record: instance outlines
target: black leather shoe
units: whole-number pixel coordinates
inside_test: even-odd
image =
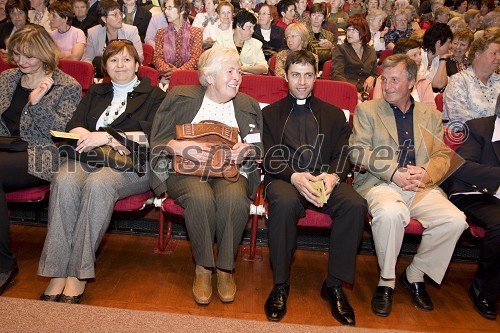
[[[79,304],[82,301],[83,297],[83,292],[82,294],[75,296],[67,296],[63,294],[61,294],[58,302],[63,303],[75,304]]]
[[[371,306],[373,313],[379,316],[386,317],[391,313],[392,309],[392,305],[394,289],[386,286],[377,286],[377,287],[371,301]]]
[[[273,321],[279,321],[283,318],[286,313],[286,303],[289,292],[290,285],[284,283],[282,284],[278,284],[274,286],[271,292],[266,301],[265,306],[265,312],[268,320]]]
[[[355,326],[355,314],[353,309],[349,303],[347,297],[344,293],[342,286],[330,287],[326,287],[326,281],[322,284],[321,292],[321,296],[329,302],[331,306],[331,312],[333,317],[343,325],[348,325]]]
[[[476,294],[472,283],[469,288],[469,295],[472,301],[474,307],[479,314],[488,319],[495,320],[497,315],[495,305],[495,301],[489,300],[484,297],[481,293]]]
[[[59,302],[60,298],[62,294],[54,295],[48,295],[44,293],[38,298],[43,301],[55,302]]]
[[[406,268],[401,275],[399,281],[408,292],[410,295],[413,303],[420,309],[424,311],[431,311],[435,308],[430,297],[426,290],[424,282],[420,282],[410,283],[407,278]]]
[[[15,268],[8,272],[2,273],[0,273],[0,296],[14,279],[17,274],[18,274],[19,270],[20,269],[16,266]]]

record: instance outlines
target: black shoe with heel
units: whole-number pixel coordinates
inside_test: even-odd
[[[286,305],[287,299],[289,292],[290,286],[285,283],[281,284],[278,284],[273,287],[273,289],[267,299],[265,305],[265,312],[268,320],[273,321],[279,321],[283,318],[286,313]]]
[[[329,302],[331,306],[331,313],[333,317],[343,325],[348,325],[355,326],[355,314],[353,309],[349,303],[348,299],[343,290],[342,286],[326,287],[326,281],[322,284],[321,292],[321,296]]]

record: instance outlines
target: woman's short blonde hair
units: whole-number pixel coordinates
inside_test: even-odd
[[[302,23],[293,23],[289,25],[288,25],[286,29],[285,30],[285,38],[286,38],[291,34],[295,32],[296,33],[300,36],[302,43],[301,47],[304,49],[308,46],[309,38],[309,32],[306,26]]]
[[[449,20],[447,24],[448,26],[453,27],[457,29],[463,29],[467,28],[467,25],[464,20],[460,17],[454,17]]]
[[[467,24],[478,15],[480,14],[480,11],[477,9],[468,9],[464,14],[464,20]]]
[[[57,57],[59,53],[59,49],[53,39],[45,29],[39,25],[28,25],[16,31],[7,41],[8,57],[10,62],[14,63],[13,57],[14,51],[25,56],[39,59],[43,63],[43,68],[47,74],[53,72],[57,66]]]
[[[369,22],[379,17],[382,17],[383,20],[385,20],[387,16],[387,13],[384,11],[380,9],[373,9],[369,11],[366,17],[366,20]]]
[[[223,47],[212,47],[212,48],[202,53],[198,60],[198,69],[199,81],[202,86],[207,87],[208,83],[206,77],[211,75],[215,76],[217,73],[222,71],[224,65],[231,63],[239,63],[239,55],[236,49]]]

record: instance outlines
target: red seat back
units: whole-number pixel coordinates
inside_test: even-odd
[[[441,92],[435,96],[435,101],[437,109],[441,112],[443,112],[443,93]]]
[[[143,51],[143,55],[144,59],[143,60],[142,65],[149,66],[152,64],[153,60],[154,53],[154,49],[151,45],[143,43],[142,45]]]
[[[314,88],[314,95],[324,101],[334,105],[342,109],[349,110],[351,117],[354,113],[355,108],[358,102],[358,96],[356,86],[350,83],[346,82],[326,80],[322,79],[317,79]]]
[[[151,86],[158,86],[159,80],[159,76],[160,76],[158,71],[150,67],[140,65],[139,69],[137,74],[139,78],[146,77],[150,79],[150,82]]]
[[[270,73],[271,75],[275,75],[276,61],[276,55],[274,55],[269,59],[268,64],[269,62],[269,67]]]
[[[330,59],[323,64],[322,74],[321,78],[327,80],[329,80],[331,76],[332,65],[332,61]]]
[[[382,63],[388,56],[392,55],[393,51],[392,49],[387,49],[382,51],[379,59],[379,64],[383,64]]]
[[[247,74],[243,76],[239,91],[244,93],[256,99],[258,102],[271,104],[285,97],[288,92],[288,86],[284,78],[273,76]]]
[[[172,73],[170,79],[168,88],[169,92],[174,86],[183,85],[198,85],[200,84],[198,76],[198,72],[195,70],[177,70]]]
[[[59,69],[67,74],[71,76],[81,85],[82,89],[82,93],[85,94],[93,83],[94,75],[95,70],[92,64],[87,62],[65,59],[60,59],[58,65]]]

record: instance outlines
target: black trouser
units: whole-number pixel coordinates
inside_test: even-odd
[[[494,196],[483,194],[471,194],[467,195],[454,195],[449,199],[467,215],[467,222],[483,227],[486,231],[482,244],[480,259],[478,263],[478,268],[473,281],[475,287],[486,297],[493,300],[499,297],[500,289],[500,200]]]
[[[362,235],[364,223],[367,212],[367,203],[349,184],[342,183],[334,189],[328,201],[322,208],[318,208],[311,204],[298,192],[294,186],[284,180],[274,180],[266,187],[266,196],[269,203],[269,248],[274,280],[274,284],[289,283],[291,261],[297,244],[297,225],[299,218],[304,217],[306,208],[315,210],[329,215],[333,220],[331,228],[329,251],[327,287],[333,286],[338,279],[352,284],[354,280],[356,255]]]
[[[10,225],[5,193],[33,186],[48,184],[48,182],[28,174],[28,152],[10,152],[0,151],[0,272],[3,273],[11,270],[16,267],[17,263],[16,259],[11,250],[10,241]]]

